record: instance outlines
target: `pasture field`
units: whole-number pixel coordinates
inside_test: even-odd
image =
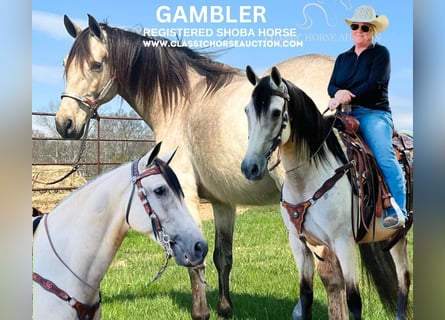
[[[291,319],[292,310],[297,301],[298,293],[298,276],[295,263],[288,243],[287,232],[282,222],[278,206],[250,208],[237,217],[234,242],[234,263],[231,275],[231,288],[234,307],[233,320],[244,320]],[[177,266],[173,260],[160,279],[150,285],[150,281],[164,262],[165,255],[162,248],[149,239],[130,230],[102,283],[102,315],[104,319],[143,319],[147,318],[166,319],[190,319],[191,301],[190,284],[187,269]],[[216,306],[218,295],[218,286],[217,273],[212,260],[214,229],[214,220],[203,221],[203,228],[206,238],[209,242],[209,253],[207,258],[206,279],[210,286],[207,295],[212,319],[217,319]],[[363,319],[394,319],[391,315],[385,313],[374,289],[370,289],[364,275],[361,275],[361,291],[363,303]],[[328,319],[325,291],[317,274],[314,279],[314,294],[313,319]],[[412,262],[413,235],[411,230],[409,237],[409,245],[410,257]],[[411,289],[410,296],[411,303],[413,295]]]

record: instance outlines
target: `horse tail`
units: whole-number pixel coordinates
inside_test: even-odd
[[[360,255],[362,264],[362,270],[366,275],[368,283],[372,283],[378,294],[385,311],[391,314],[395,314],[397,307],[397,301],[398,281],[394,262],[388,250],[383,250],[386,245],[386,240],[378,242],[359,244]]]

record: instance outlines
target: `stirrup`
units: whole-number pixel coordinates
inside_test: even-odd
[[[405,226],[406,218],[404,217],[400,218],[397,216],[386,216],[382,221],[382,226],[387,229],[393,229],[404,228]],[[391,225],[385,226],[385,220],[387,220],[387,218],[393,219],[397,219],[397,221],[396,223]]]
[[[386,217],[382,219],[382,226],[385,228],[393,228],[391,229],[401,228],[405,227],[405,223],[407,219],[407,218],[403,212],[398,205],[393,197],[390,197],[391,208],[392,207],[396,214],[397,215],[386,216]],[[386,227],[384,222],[389,218],[391,218],[388,220],[397,219],[397,222],[391,225],[387,226]]]

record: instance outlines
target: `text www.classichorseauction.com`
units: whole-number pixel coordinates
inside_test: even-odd
[[[170,41],[159,39],[153,39],[143,40],[144,47],[217,47],[221,48],[246,47],[303,47],[304,43],[302,39],[302,35],[297,34],[297,28],[214,28],[143,28],[143,36],[162,37],[176,37],[181,40],[174,40]],[[193,23],[205,23],[218,24],[222,23],[231,24],[237,24],[266,23],[266,8],[263,6],[240,6],[234,9],[230,6],[203,6],[199,7],[193,6],[185,7],[180,5],[174,8],[164,5],[158,7],[156,11],[156,18],[159,23],[182,23],[186,24]],[[192,40],[184,40],[183,37],[196,37]]]

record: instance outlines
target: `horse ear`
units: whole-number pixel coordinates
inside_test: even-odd
[[[246,69],[246,73],[247,77],[251,84],[255,86],[256,84],[259,80],[258,76],[257,76],[253,70],[250,65],[247,65]]]
[[[75,38],[80,34],[81,30],[81,28],[73,22],[70,19],[67,15],[64,15],[64,24],[67,31],[73,38]]]
[[[167,154],[161,157],[162,160],[168,164],[169,164],[176,153],[176,152],[178,148],[177,147],[174,151]]]
[[[282,78],[280,73],[277,67],[275,65],[272,69],[271,74],[271,78],[277,87],[279,87],[280,86],[282,82]]]
[[[87,14],[88,16],[88,22],[90,30],[97,38],[101,39],[101,30],[99,25],[95,18],[89,14]]]
[[[160,150],[162,142],[159,142],[150,152],[150,154],[148,158],[146,166],[148,167],[153,161],[157,156]]]

